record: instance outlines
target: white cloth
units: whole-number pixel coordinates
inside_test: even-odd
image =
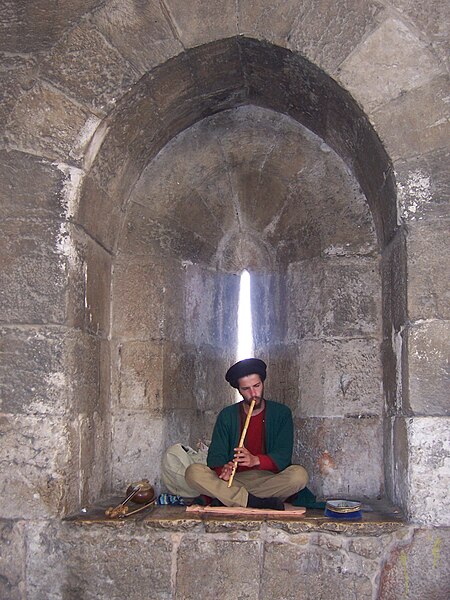
[[[189,486],[185,479],[185,472],[188,466],[195,463],[206,464],[207,454],[207,447],[201,450],[197,451],[188,446],[177,443],[167,449],[162,460],[162,480],[168,491],[172,494],[187,498],[193,498],[199,496],[198,492]]]

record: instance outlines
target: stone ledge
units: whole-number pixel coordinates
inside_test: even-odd
[[[363,511],[363,519],[354,521],[333,519],[325,517],[322,510],[308,509],[302,517],[283,516],[283,512],[275,518],[264,515],[249,518],[243,517],[233,518],[215,515],[186,513],[185,506],[153,506],[127,518],[115,519],[107,518],[104,513],[106,507],[118,504],[122,499],[116,497],[107,502],[101,501],[95,506],[77,514],[71,515],[63,520],[67,523],[78,526],[100,526],[124,528],[137,526],[157,531],[212,533],[224,533],[258,531],[269,528],[293,534],[320,532],[343,534],[347,536],[376,536],[392,533],[407,525],[400,511],[384,502],[375,502]]]

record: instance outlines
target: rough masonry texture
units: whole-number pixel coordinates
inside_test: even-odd
[[[1,511],[0,599],[142,597],[188,599],[213,589],[216,597],[269,598],[326,597],[347,598],[448,598],[449,513],[446,509],[450,477],[448,371],[449,340],[448,248],[449,144],[448,109],[448,7],[443,0],[284,1],[82,0],[67,2],[5,0],[0,21],[0,353]],[[296,424],[295,460],[308,467],[311,488],[319,497],[343,496],[398,505],[406,522],[393,533],[299,531],[268,524],[208,528],[182,520],[167,530],[128,522],[117,526],[67,524],[61,519],[145,476],[161,491],[160,466],[163,450],[178,440],[193,445],[209,438],[217,411],[235,399],[222,375],[236,356],[239,277],[244,268],[251,273],[255,353],[268,362],[267,396],[289,404]],[[208,560],[219,564],[227,576],[211,576]],[[256,578],[242,565],[252,556]],[[280,561],[289,577],[279,578]]]

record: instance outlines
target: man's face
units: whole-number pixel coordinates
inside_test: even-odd
[[[249,405],[254,398],[255,400],[255,408],[259,407],[263,398],[264,392],[264,384],[261,379],[260,375],[256,374],[253,374],[243,377],[238,380],[238,390],[245,402]]]

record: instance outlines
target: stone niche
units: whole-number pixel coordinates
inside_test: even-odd
[[[363,192],[340,158],[323,140],[289,117],[264,108],[243,106],[203,119],[173,138],[144,169],[125,204],[121,230],[113,256],[111,331],[112,483],[120,488],[131,478],[146,476],[159,483],[159,466],[163,450],[176,440],[195,445],[199,439],[209,440],[217,411],[235,399],[233,391],[224,381],[225,370],[234,359],[237,342],[237,311],[240,274],[244,268],[250,271],[255,350],[270,365],[266,396],[287,403],[293,411],[297,433],[294,458],[309,469],[313,489],[318,495],[341,494],[370,498],[383,494],[381,357],[381,287],[375,226]]]

